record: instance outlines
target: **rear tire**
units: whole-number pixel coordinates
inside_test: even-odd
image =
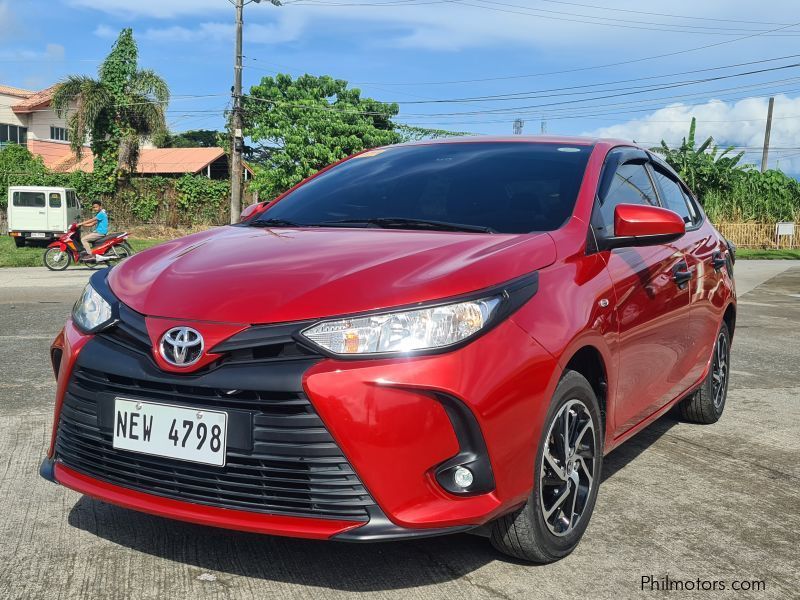
[[[678,405],[681,417],[687,421],[700,424],[711,424],[717,422],[721,416],[725,408],[730,370],[730,335],[727,325],[723,322],[718,333],[713,351],[713,355],[709,372],[701,387]]]
[[[601,477],[603,452],[603,432],[598,401],[590,384],[583,376],[574,371],[567,371],[559,382],[547,414],[535,461],[534,488],[525,506],[492,522],[491,543],[500,552],[525,561],[536,563],[548,563],[562,558],[574,550],[586,530],[595,504]]]
[[[25,241],[24,237],[20,236],[18,237],[13,237],[16,248],[21,248],[25,246]]]
[[[124,242],[119,245],[109,248],[105,254],[107,257],[110,253],[112,256],[116,254],[118,256],[105,262],[106,266],[110,268],[112,266],[135,254],[132,248],[127,242]]]
[[[69,252],[59,250],[58,248],[47,248],[43,256],[43,263],[50,271],[63,271],[68,267],[72,260]]]

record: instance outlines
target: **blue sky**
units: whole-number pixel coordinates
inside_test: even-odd
[[[767,95],[777,94],[771,165],[800,173],[800,66],[800,24],[795,1],[777,0],[757,3],[675,0],[663,5],[629,0],[291,0],[283,7],[251,3],[245,11],[245,90],[264,76],[278,72],[326,74],[347,80],[378,100],[401,101],[401,122],[479,133],[511,133],[514,118],[524,118],[526,133],[539,133],[544,118],[548,133],[615,135],[651,144],[663,138],[675,144],[687,130],[691,115],[698,115],[700,135],[714,135],[719,142],[754,149],[762,141]],[[232,78],[233,6],[226,0],[0,0],[0,83],[29,88],[44,88],[70,73],[94,73],[122,27],[131,26],[139,43],[141,65],[161,72],[174,93],[167,119],[174,130],[221,127]],[[520,94],[510,99],[480,98],[502,94]],[[747,158],[754,161],[760,156],[754,150]],[[467,98],[461,102],[429,102]]]

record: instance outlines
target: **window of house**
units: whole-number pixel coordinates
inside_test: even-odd
[[[15,191],[13,194],[13,206],[18,207],[28,207],[41,208],[45,207],[45,194],[41,192]]]
[[[52,192],[54,193],[50,193],[49,200],[49,208],[60,208],[62,204],[61,194],[57,192]]]
[[[27,141],[27,128],[14,125],[0,123],[0,144],[13,143],[26,145]]]
[[[50,139],[60,141],[69,141],[69,137],[66,128],[62,127],[50,126]]]

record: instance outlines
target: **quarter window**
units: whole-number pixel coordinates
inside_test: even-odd
[[[45,208],[45,194],[41,192],[14,191],[13,196],[13,206],[18,207],[26,207]]]
[[[50,194],[49,199],[49,208],[60,208],[62,204],[62,199],[60,193],[55,192]]]
[[[643,164],[628,163],[620,166],[617,170],[606,194],[601,200],[600,212],[603,223],[606,227],[612,226],[614,221],[614,211],[617,205],[624,204],[644,204],[658,206],[656,194],[651,180]],[[614,231],[610,227],[608,231]]]

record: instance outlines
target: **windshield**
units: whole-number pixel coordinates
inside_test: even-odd
[[[395,147],[371,151],[342,163],[305,184],[265,211],[249,224],[284,226],[368,226],[493,232],[504,233],[521,233],[557,230],[571,215],[592,147],[525,142],[503,143],[468,142]]]

